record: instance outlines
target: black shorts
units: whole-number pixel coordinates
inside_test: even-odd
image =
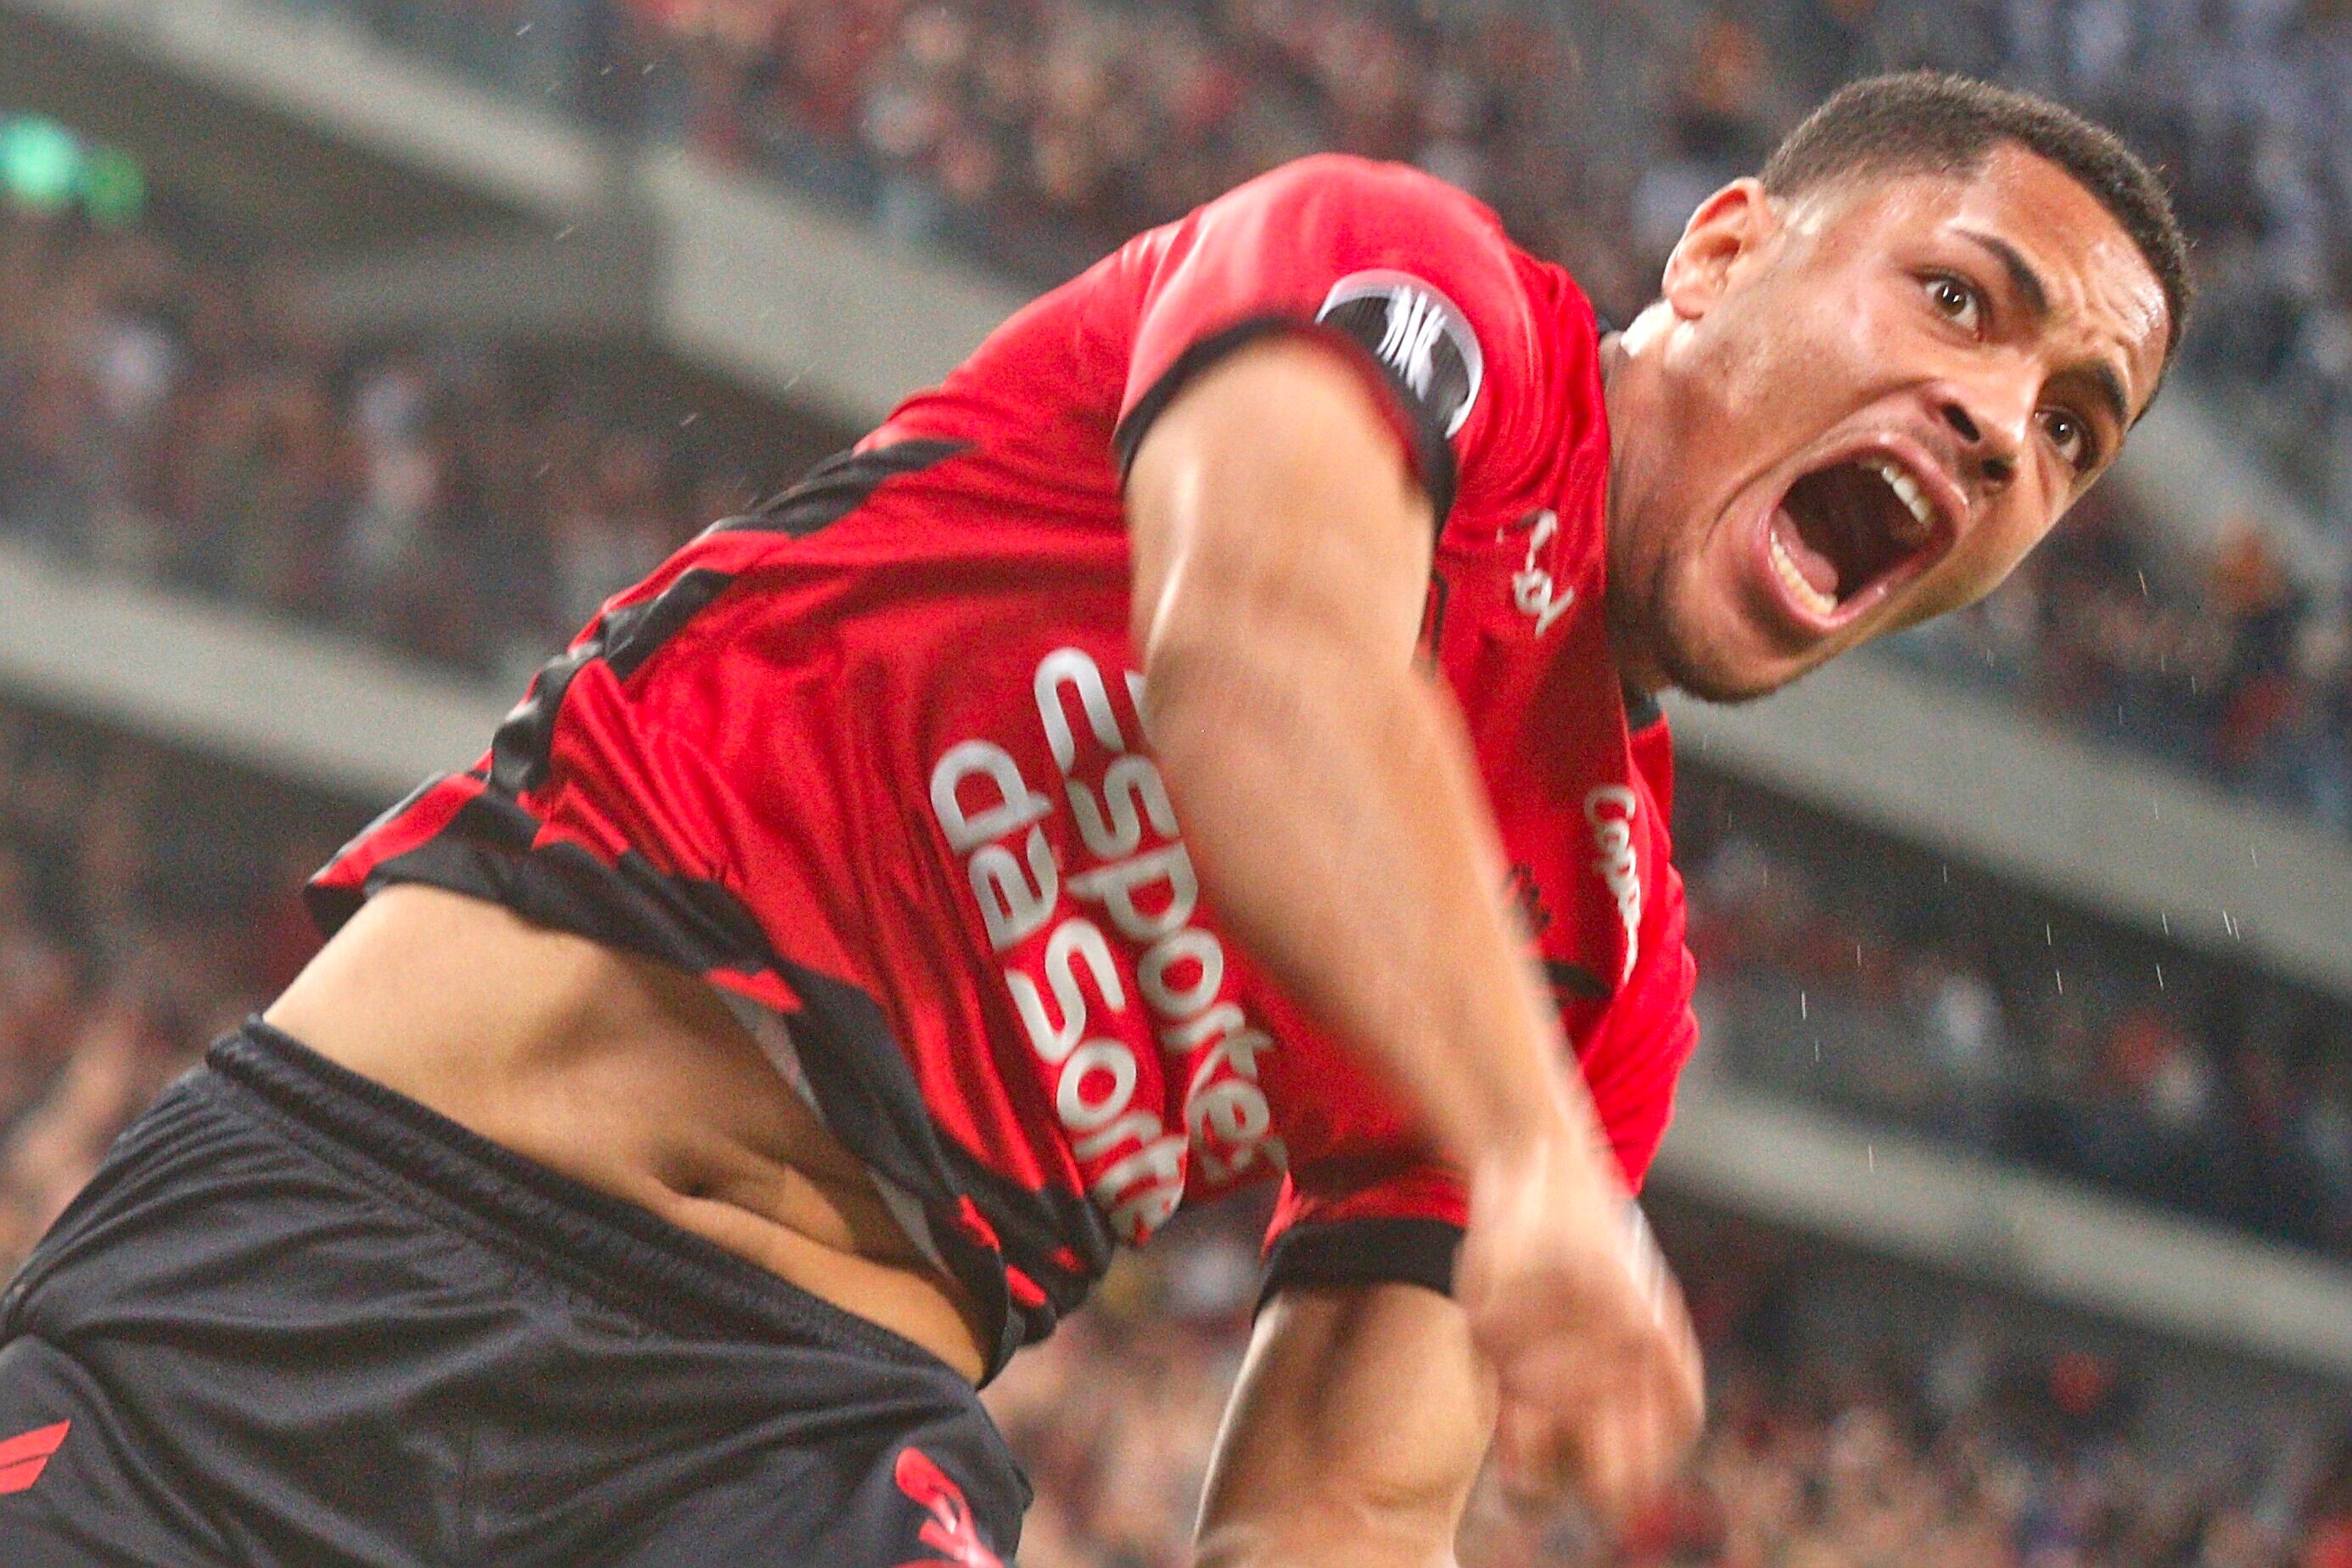
[[[1012,1559],[1028,1486],[969,1384],[938,1359],[652,1215],[517,1157],[257,1025],[227,1038],[124,1134],[0,1300],[0,1564],[693,1564],[990,1565]]]

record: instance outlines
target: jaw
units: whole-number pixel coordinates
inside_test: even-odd
[[[1923,449],[1898,436],[1880,433],[1850,440],[1734,503],[1699,540],[1645,563],[1649,570],[1612,576],[1611,599],[1625,667],[1712,701],[1739,701],[1767,694],[1837,655],[1908,618],[1912,586],[1949,554],[1957,542],[1966,497]]]

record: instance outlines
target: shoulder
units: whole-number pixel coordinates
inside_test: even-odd
[[[1338,208],[1359,207],[1374,214],[1387,208],[1412,212],[1443,212],[1501,234],[1503,226],[1492,211],[1463,190],[1412,165],[1335,153],[1321,153],[1293,160],[1235,187],[1217,202],[1322,203]]]

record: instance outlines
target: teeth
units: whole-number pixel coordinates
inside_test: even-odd
[[[1771,531],[1769,538],[1769,554],[1776,575],[1800,604],[1820,616],[1826,618],[1834,614],[1838,606],[1836,598],[1813,587],[1804,577],[1790,555],[1777,528]]]
[[[1901,542],[1915,545],[1925,539],[1933,521],[1934,509],[1920,486],[1908,473],[1891,462],[1881,458],[1864,458],[1863,465],[1883,479],[1902,501],[1910,513],[1916,526],[1906,531]]]

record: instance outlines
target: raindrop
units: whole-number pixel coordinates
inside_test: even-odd
[[[2053,975],[2055,979],[2057,994],[2064,995],[2063,971],[2053,969]]]
[[[1800,1001],[1801,1019],[1809,1019],[1809,999],[1806,992],[1801,989],[1800,995]]]
[[[691,426],[699,417],[698,411],[690,411],[678,421],[678,427],[682,429]]]
[[[2156,978],[2160,991],[2166,989],[2164,974],[2161,963],[2158,963],[2155,966]]]
[[[1874,1143],[1866,1144],[1866,1154],[1869,1170],[1874,1173],[1875,1168],[1874,1149]]]

